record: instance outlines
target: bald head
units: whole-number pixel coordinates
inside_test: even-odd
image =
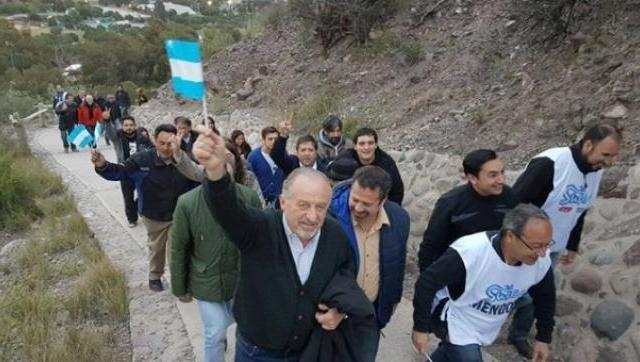
[[[285,198],[289,198],[297,189],[303,189],[311,187],[322,189],[327,187],[329,194],[329,199],[331,196],[331,188],[330,181],[324,173],[315,170],[311,168],[300,167],[291,172],[290,174],[283,183],[283,189],[282,193]]]

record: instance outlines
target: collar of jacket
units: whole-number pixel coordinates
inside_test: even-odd
[[[571,153],[575,163],[580,171],[585,174],[592,172],[596,172],[598,170],[594,170],[586,161],[581,151],[582,147],[582,142],[580,142],[571,146],[570,147]]]

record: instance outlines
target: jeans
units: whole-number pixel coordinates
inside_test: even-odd
[[[298,362],[300,357],[299,354],[285,357],[280,357],[276,356],[244,339],[238,331],[236,334],[236,347],[235,362]]]
[[[224,358],[226,339],[227,328],[232,324],[234,320],[231,312],[232,300],[221,302],[212,302],[196,300],[196,302],[203,325],[204,349],[204,362],[224,362]]]
[[[363,350],[364,350],[366,354],[362,356],[362,361],[370,362],[374,362],[376,360],[376,356],[379,348],[380,334],[380,330],[378,330],[376,334],[376,338],[370,340],[370,344],[368,343],[364,346]],[[370,339],[366,339],[367,343]]]
[[[513,318],[509,330],[509,341],[523,341],[527,340],[530,331],[533,325],[535,317],[534,316],[534,308],[531,296],[527,293],[526,293],[516,301]]]
[[[69,149],[70,146],[72,150],[75,150],[76,148],[75,144],[71,143],[71,145],[68,140],[68,131],[66,130],[60,130],[60,133],[63,144],[64,149]]]
[[[482,356],[479,344],[460,345],[456,345],[449,343],[441,342],[436,350],[432,353],[430,357],[433,362],[482,362]]]
[[[137,222],[138,218],[138,212],[137,207],[134,196],[135,186],[133,182],[129,180],[121,180],[120,183],[124,201],[125,208],[125,212],[127,219],[129,223],[133,223]]]

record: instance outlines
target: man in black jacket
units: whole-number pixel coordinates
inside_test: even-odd
[[[463,160],[463,169],[468,182],[463,185],[457,186],[440,197],[436,203],[432,213],[419,250],[419,266],[422,271],[440,257],[454,241],[463,236],[482,231],[499,229],[506,212],[516,206],[518,202],[516,195],[512,189],[505,184],[504,165],[494,150],[481,149],[470,152]]]
[[[275,163],[283,172],[286,178],[294,169],[301,167],[307,167],[312,168],[321,172],[325,172],[327,168],[326,161],[318,159],[318,144],[314,137],[308,134],[298,138],[296,142],[296,155],[290,155],[286,150],[286,144],[289,138],[290,133],[294,130],[290,119],[280,122],[279,134],[270,153],[271,157]]]
[[[346,236],[337,221],[326,217],[331,195],[331,189],[327,179],[322,173],[308,168],[299,168],[292,172],[285,183],[280,199],[282,210],[267,209],[261,210],[249,207],[237,198],[235,186],[225,169],[225,140],[203,126],[196,126],[201,128],[201,134],[194,147],[194,154],[201,165],[205,167],[208,179],[203,184],[208,208],[241,251],[240,279],[237,289],[233,308],[238,327],[236,347],[236,361],[294,361],[298,359],[314,327],[319,323],[324,329],[334,330],[346,316],[336,309],[320,304],[320,295],[337,272],[354,279],[354,265]]]
[[[143,128],[137,128],[135,120],[132,116],[126,116],[122,121],[122,127],[119,131],[112,127],[105,127],[105,132],[106,138],[112,140],[118,163],[124,164],[131,156],[137,153],[154,147],[146,132]],[[134,197],[135,186],[131,180],[122,180],[120,181],[125,207],[125,213],[130,227],[135,227],[138,219],[138,214]],[[110,111],[105,111],[102,116],[108,119]],[[118,109],[112,107],[111,111]]]
[[[154,291],[163,291],[161,279],[164,272],[166,250],[170,250],[169,230],[171,226],[173,214],[179,196],[191,189],[192,181],[183,176],[173,164],[173,151],[170,143],[177,131],[173,125],[164,124],[157,127],[154,133],[156,148],[138,152],[133,155],[122,164],[115,164],[106,161],[103,155],[93,149],[91,159],[95,167],[96,172],[105,179],[113,181],[128,180],[134,183],[138,196],[138,209],[148,234],[149,258],[149,288]]]
[[[380,167],[390,175],[392,180],[392,186],[388,196],[389,200],[401,205],[404,197],[404,185],[395,161],[385,152],[378,147],[378,136],[376,131],[370,128],[360,128],[355,134],[353,138],[354,148],[346,150],[337,158],[350,157],[357,161],[360,166],[372,165]]]
[[[73,152],[77,152],[76,146],[68,141],[68,135],[74,128],[78,122],[77,117],[77,105],[74,101],[74,96],[66,93],[64,102],[59,102],[56,106],[55,111],[58,116],[59,128],[62,141],[65,153],[69,152],[69,147],[70,145]]]

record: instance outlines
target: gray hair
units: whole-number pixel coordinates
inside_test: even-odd
[[[298,167],[290,173],[283,183],[282,194],[286,200],[291,196],[289,191],[291,186],[297,178],[303,176],[311,178],[316,178],[326,182],[327,186],[331,189],[331,185],[327,176],[323,173],[308,167]]]
[[[524,229],[529,221],[532,219],[536,219],[549,221],[549,217],[545,211],[532,204],[519,204],[513,209],[507,212],[503,220],[501,231],[501,235],[505,235],[506,231],[510,231],[518,236],[522,236]]]

